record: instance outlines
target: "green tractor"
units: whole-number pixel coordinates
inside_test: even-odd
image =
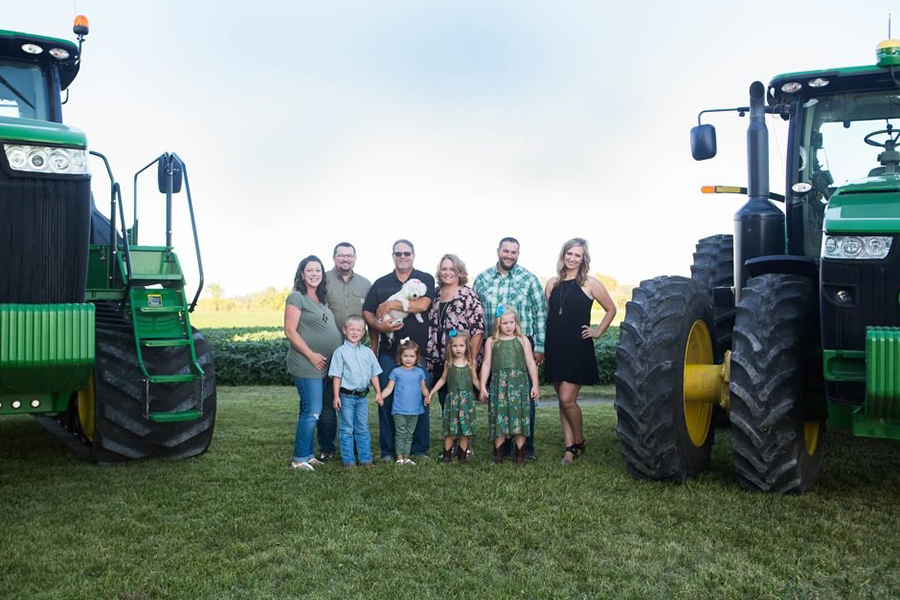
[[[191,327],[189,317],[203,286],[203,274],[186,165],[176,154],[164,153],[135,174],[134,221],[126,229],[121,190],[104,155],[88,150],[85,134],[63,124],[61,93],[67,90],[79,71],[82,42],[88,32],[87,19],[78,16],[74,30],[79,44],[64,40],[0,30],[0,230],[0,416],[33,414],[93,462],[106,463],[150,457],[179,458],[200,454],[208,448],[213,431],[216,408],[215,372],[210,350],[203,336]],[[181,267],[172,245],[172,200],[184,183],[201,282],[189,306]],[[165,195],[166,217],[165,246],[138,244],[137,185],[140,174],[153,172],[155,168],[159,190]],[[109,182],[109,219],[96,209],[91,191],[90,154],[105,171]]]
[[[743,488],[773,493],[802,493],[815,483],[822,466],[824,425],[847,430],[857,436],[900,439],[900,242],[900,126],[900,40],[890,39],[877,46],[877,65],[785,74],[773,79],[768,88],[758,81],[751,85],[749,106],[700,112],[734,111],[748,116],[748,188],[714,187],[703,191],[746,194],[750,198],[735,215],[734,234],[706,237],[697,244],[690,278],[661,276],[641,283],[628,304],[617,354],[616,391],[617,430],[628,471],[636,478],[683,481],[707,470],[717,422],[730,424],[735,469]],[[788,121],[785,196],[769,192],[766,114]],[[690,132],[694,159],[709,159],[717,153],[713,125],[699,125]]]

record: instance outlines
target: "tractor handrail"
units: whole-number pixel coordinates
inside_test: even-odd
[[[204,275],[198,235],[197,231],[187,168],[184,162],[177,153],[172,152],[171,156],[178,161],[181,166],[184,179],[187,201],[195,246],[195,252],[198,265],[198,272],[199,284],[197,290],[188,311],[192,313],[198,301],[204,285]]]
[[[137,216],[137,180],[139,175],[161,160],[167,157],[171,160],[177,161],[181,168],[184,180],[187,201],[195,247],[195,252],[198,268],[199,285],[188,310],[193,313],[204,285],[204,274],[197,230],[186,164],[175,152],[162,154],[134,174],[134,220],[132,229],[136,240],[138,223]],[[169,187],[167,194],[166,239],[166,247],[170,250],[172,246],[171,239],[171,184],[172,180],[171,169],[169,167]]]
[[[138,200],[137,180],[139,175],[152,166],[165,156],[165,153],[164,153],[136,172],[133,179],[133,217],[132,234],[134,237],[135,243],[137,243],[138,226],[137,198]]]
[[[115,287],[118,274],[118,267],[116,258],[118,253],[116,222],[116,208],[118,203],[119,214],[122,223],[123,245],[125,256],[126,273],[128,281],[126,283],[130,289],[132,274],[130,248],[125,230],[124,211],[122,204],[121,187],[114,177],[108,159],[101,153],[91,149],[90,154],[99,157],[104,164],[111,183],[110,216],[110,255],[108,279],[111,287]]]
[[[132,271],[130,250],[130,246],[125,226],[124,208],[121,193],[121,188],[119,182],[114,182],[114,193],[118,199],[118,206],[120,218],[122,224],[123,236],[123,245],[125,254],[126,274],[127,279],[123,299],[128,297],[129,292],[132,286]],[[114,237],[113,242],[116,242]]]

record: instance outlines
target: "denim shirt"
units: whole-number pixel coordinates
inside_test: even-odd
[[[393,402],[392,414],[409,415],[418,415],[424,412],[423,396],[421,382],[426,381],[426,374],[420,366],[409,369],[399,366],[390,373],[390,380],[394,381]]]
[[[382,374],[382,369],[370,348],[359,343],[353,344],[346,339],[341,346],[332,355],[331,364],[328,375],[332,377],[341,377],[340,387],[351,390],[362,390],[367,388],[372,377]]]

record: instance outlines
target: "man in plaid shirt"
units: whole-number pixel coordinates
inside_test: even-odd
[[[484,305],[486,324],[486,337],[491,335],[497,307],[501,304],[516,311],[524,334],[530,341],[533,347],[535,360],[538,365],[543,364],[547,316],[547,306],[543,288],[535,275],[517,264],[520,243],[515,238],[505,237],[499,243],[497,264],[478,275],[473,284],[473,289],[478,295]],[[532,399],[530,410],[531,415],[530,435],[526,438],[525,447],[526,453],[530,458],[534,459],[534,434],[535,404]],[[512,446],[507,440],[507,454],[511,454]]]

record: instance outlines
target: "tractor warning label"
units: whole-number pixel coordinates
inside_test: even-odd
[[[162,298],[161,294],[151,294],[147,296],[147,305],[151,307],[158,307],[162,306]]]

